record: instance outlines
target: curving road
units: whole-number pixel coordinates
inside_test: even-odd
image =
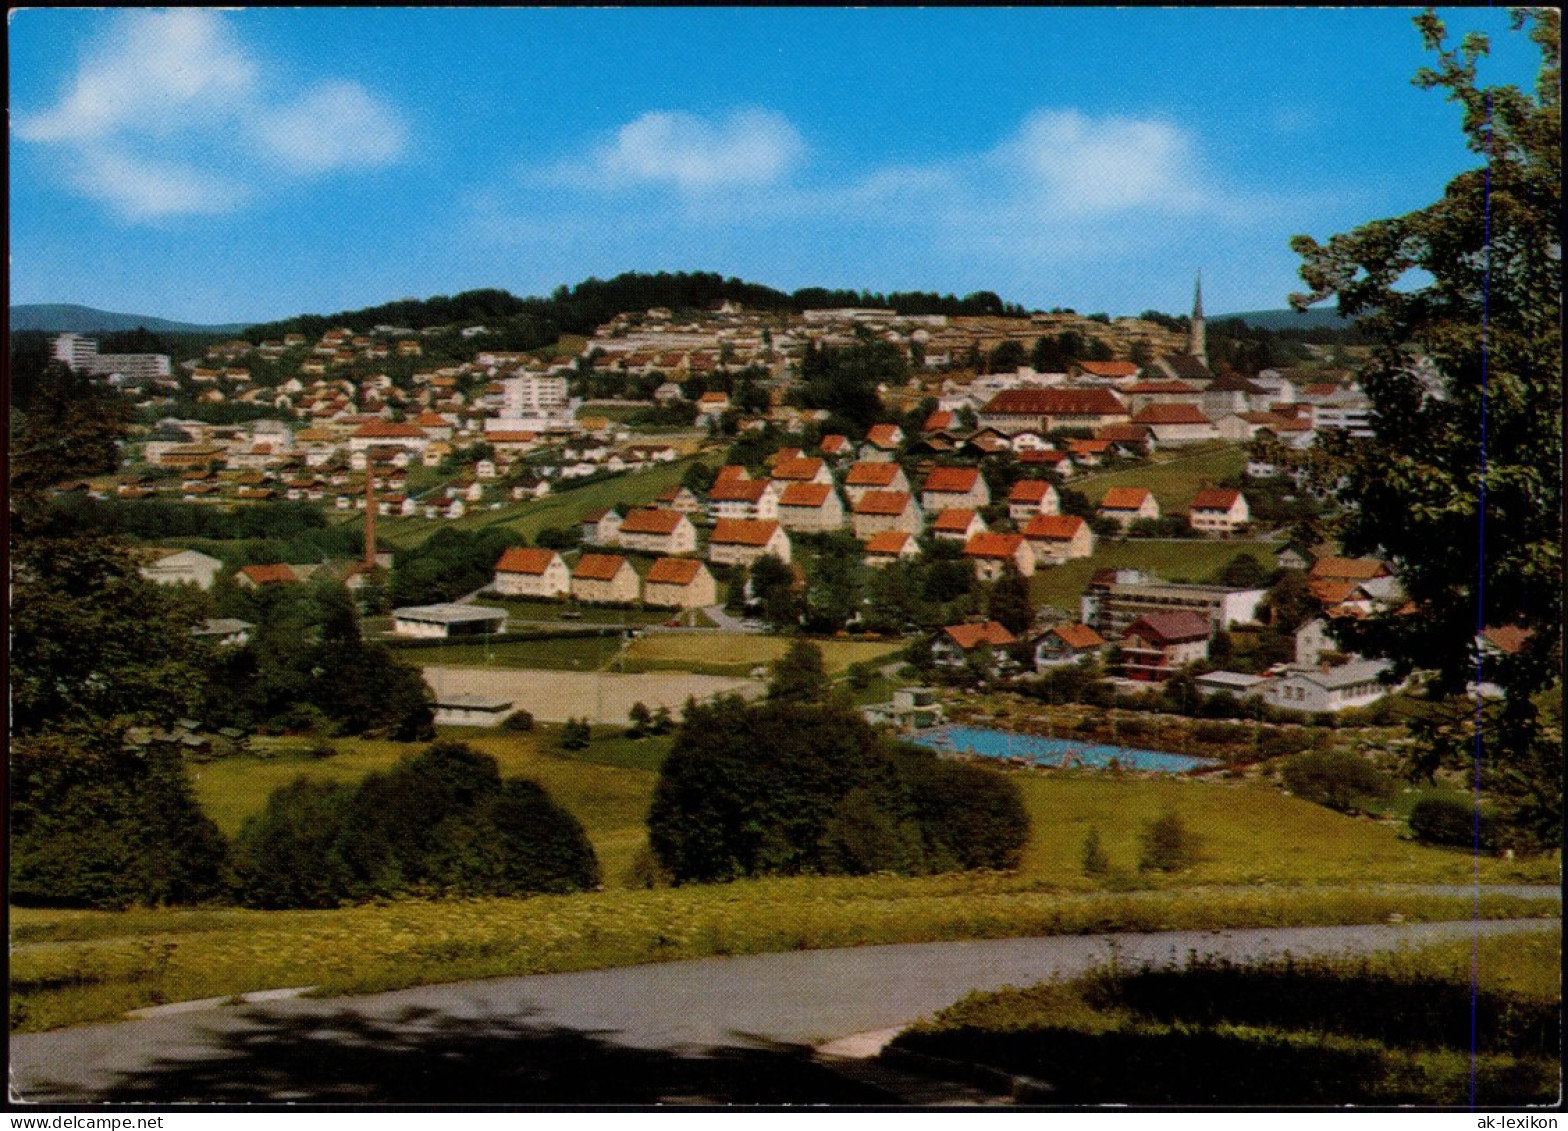
[[[631,1104],[674,1103],[896,1103],[910,1095],[847,1077],[812,1057],[810,1047],[854,1034],[897,1029],[975,990],[1021,985],[1083,970],[1116,954],[1118,962],[1179,961],[1192,951],[1241,959],[1282,953],[1311,954],[1372,951],[1436,939],[1550,929],[1559,919],[1106,935],[948,942],[785,953],[429,986],[355,998],[287,1000],[16,1036],[11,1039],[11,1100],[22,1103],[121,1102],[508,1103]]]

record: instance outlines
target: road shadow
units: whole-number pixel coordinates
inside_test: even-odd
[[[371,1018],[348,1011],[310,1015],[252,1012],[242,1025],[209,1034],[209,1044],[188,1058],[165,1058],[89,1091],[60,1082],[39,1081],[36,1098],[63,1103],[158,1103],[489,1106],[506,1105],[627,1106],[676,1105],[795,1105],[884,1106],[900,1102],[892,1094],[845,1078],[812,1061],[810,1048],[772,1043],[735,1033],[735,1045],[692,1051],[637,1048],[615,1043],[609,1034],[534,1024],[515,1015],[459,1018],[423,1008],[410,1008],[390,1018]]]

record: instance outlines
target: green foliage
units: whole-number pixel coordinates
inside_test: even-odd
[[[902,352],[891,343],[877,339],[842,347],[810,345],[800,363],[802,401],[808,407],[827,410],[858,433],[862,433],[880,417],[882,407],[878,388],[879,384],[900,385],[908,378],[907,363]]]
[[[562,749],[569,751],[577,751],[587,748],[590,744],[592,739],[591,728],[586,718],[582,719],[568,719],[562,728],[559,742]]]
[[[1150,823],[1143,833],[1140,869],[1147,871],[1175,872],[1184,870],[1195,862],[1197,857],[1197,841],[1178,814],[1173,811],[1167,811]]]
[[[724,697],[708,705],[691,704],[660,775],[649,817],[649,841],[658,859],[678,882],[719,881],[765,874],[889,871],[909,873],[960,868],[1014,866],[1029,829],[1012,781],[979,768],[939,762],[928,752],[897,751],[876,735],[855,712],[838,706],[776,698],[750,707],[737,697]]]
[[[1236,555],[1221,571],[1220,578],[1222,584],[1237,588],[1254,588],[1260,586],[1267,580],[1268,572],[1257,558],[1251,553],[1243,552]]]
[[[776,700],[805,703],[818,702],[826,696],[829,686],[821,649],[807,640],[795,640],[781,657],[770,665],[771,680],[768,687],[768,698]]]
[[[1083,844],[1081,860],[1081,868],[1084,875],[1093,878],[1103,877],[1110,872],[1110,861],[1101,843],[1098,828],[1091,826]]]
[[[1412,807],[1407,823],[1412,836],[1420,843],[1487,850],[1495,845],[1498,833],[1497,822],[1492,815],[1478,811],[1473,801],[1440,796],[1423,798]]]
[[[652,720],[651,712],[643,702],[639,701],[633,704],[628,713],[628,720],[629,724],[626,731],[628,737],[640,738],[648,729]]]
[[[441,742],[399,761],[390,771],[368,775],[356,787],[299,780],[271,794],[265,812],[245,822],[236,844],[236,885],[243,903],[260,908],[325,908],[348,902],[410,894],[504,895],[582,890],[598,883],[598,866],[581,826],[535,783],[517,778],[503,782],[493,759],[459,743]]]
[[[136,904],[194,903],[222,896],[227,847],[217,827],[199,810],[177,748],[157,745],[139,753],[120,747],[120,734],[111,732],[77,739],[56,735],[16,740],[11,747],[11,823],[10,894],[14,902],[117,909]]]
[[[1443,20],[1430,10],[1414,20],[1436,64],[1416,73],[1417,86],[1442,90],[1463,109],[1462,133],[1480,165],[1450,180],[1439,201],[1402,216],[1376,220],[1321,244],[1306,235],[1293,239],[1307,291],[1290,299],[1297,310],[1330,297],[1378,342],[1359,378],[1372,404],[1371,439],[1332,437],[1306,456],[1305,470],[1347,510],[1339,536],[1346,552],[1389,559],[1417,613],[1350,620],[1335,630],[1343,646],[1392,660],[1396,677],[1418,668],[1434,673],[1426,686],[1434,699],[1461,694],[1476,675],[1476,623],[1531,630],[1519,652],[1489,664],[1484,678],[1505,691],[1495,725],[1493,788],[1537,815],[1525,823],[1538,839],[1561,835],[1561,767],[1533,698],[1560,684],[1563,598],[1560,11],[1541,8],[1520,11],[1513,20],[1541,53],[1536,89],[1478,85],[1477,62],[1489,49],[1484,36],[1468,35],[1451,47]],[[1469,760],[1471,744],[1454,728],[1419,732],[1415,770],[1424,773]],[[1436,388],[1429,391],[1411,363],[1418,354],[1432,361]]]
[[[1012,562],[1007,562],[1001,575],[992,587],[987,599],[987,612],[989,617],[1016,635],[1021,635],[1027,631],[1033,621],[1033,610],[1028,583]]]
[[[390,597],[396,607],[444,602],[488,586],[493,581],[495,565],[506,549],[523,544],[523,537],[506,526],[494,526],[473,530],[464,530],[445,525],[418,547],[396,553]]]
[[[503,730],[515,733],[524,733],[533,731],[535,721],[533,715],[528,711],[519,709],[508,716],[500,725]]]
[[[790,566],[770,553],[757,559],[750,568],[750,583],[753,600],[760,608],[763,619],[771,626],[778,629],[791,629],[799,625],[803,607],[795,573]]]
[[[1345,750],[1307,750],[1288,759],[1283,766],[1283,779],[1286,786],[1296,796],[1341,812],[1355,812],[1366,802],[1386,799],[1392,792],[1392,782],[1363,757]]]

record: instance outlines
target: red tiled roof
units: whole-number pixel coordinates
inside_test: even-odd
[[[1053,485],[1046,480],[1024,480],[1016,481],[1009,494],[1009,503],[1039,503],[1055,491]]]
[[[1124,510],[1138,510],[1150,495],[1149,489],[1138,487],[1112,487],[1106,493],[1100,504],[1100,509]]]
[[[1054,625],[1048,632],[1057,636],[1071,648],[1080,649],[1099,647],[1106,643],[1103,637],[1091,627],[1080,623]]]
[[[1193,501],[1191,510],[1206,510],[1229,511],[1241,496],[1241,491],[1232,489],[1207,488],[1199,491]]]
[[[772,477],[776,479],[796,481],[810,481],[820,474],[823,468],[822,460],[813,458],[797,458],[778,461],[772,468]]]
[[[371,420],[360,425],[354,433],[354,437],[383,439],[400,438],[423,438],[425,434],[423,429],[413,424],[376,420]]]
[[[956,421],[956,413],[949,411],[935,411],[928,416],[922,426],[922,431],[931,432],[944,430],[953,427]]]
[[[1153,380],[1137,382],[1122,389],[1125,395],[1171,394],[1197,394],[1201,391],[1198,386],[1179,380]]]
[[[1126,411],[1121,401],[1107,389],[1016,389],[999,392],[981,410],[982,414],[1025,415],[1121,415]]]
[[[940,467],[933,470],[927,478],[923,488],[924,492],[955,493],[966,493],[973,489],[979,478],[979,472],[976,468],[954,467]]]
[[[740,501],[756,503],[768,489],[768,482],[764,480],[745,480],[734,479],[724,482],[715,482],[709,493],[709,501],[714,502],[733,502]]]
[[[1150,434],[1146,426],[1130,424],[1114,424],[1103,426],[1094,433],[1095,439],[1113,442],[1131,442],[1142,443],[1147,441]]]
[[[732,481],[749,479],[749,474],[743,465],[725,465],[718,470],[715,476],[714,484],[718,484]]]
[[[505,551],[495,567],[497,573],[516,573],[537,576],[543,575],[551,563],[559,557],[554,550],[532,548],[514,547]]]
[[[1089,439],[1068,440],[1068,450],[1071,455],[1097,455],[1106,452],[1110,446],[1110,441],[1105,439]]]
[[[883,531],[872,536],[865,544],[865,550],[867,554],[891,555],[895,556],[901,553],[907,543],[912,539],[908,533],[897,531]]]
[[[645,578],[646,583],[661,584],[688,585],[695,579],[703,568],[702,563],[693,559],[682,558],[660,557],[653,562]]]
[[[1483,629],[1481,637],[1506,654],[1516,654],[1533,635],[1533,629],[1514,625],[1502,625]]]
[[[949,509],[941,512],[936,519],[933,529],[937,531],[956,533],[966,533],[976,518],[976,512],[972,509]]]
[[[819,449],[826,453],[833,454],[846,450],[849,445],[848,437],[841,434],[828,434],[823,436],[819,444]]]
[[[1180,643],[1209,638],[1210,626],[1207,619],[1189,610],[1179,610],[1171,612],[1149,614],[1136,619],[1126,630],[1126,636],[1137,636],[1160,645]]]
[[[785,487],[778,501],[779,507],[787,506],[819,508],[826,503],[833,490],[832,486],[827,484],[804,482],[796,482]]]
[[[854,513],[858,515],[901,515],[911,504],[911,495],[905,492],[870,491],[861,496],[855,506]]]
[[[846,476],[846,484],[852,486],[884,487],[890,485],[901,471],[897,463],[889,462],[858,462],[851,465]]]
[[[590,554],[583,555],[572,571],[572,579],[609,581],[614,579],[621,569],[627,565],[626,559],[618,555]]]
[[[710,543],[756,546],[765,546],[779,528],[778,522],[767,520],[748,520],[720,519],[715,523],[710,539]]]
[[[899,441],[899,430],[896,425],[888,424],[878,424],[872,426],[867,432],[867,441],[875,446],[883,448],[891,448],[896,447]]]
[[[1018,463],[1027,464],[1037,464],[1054,467],[1066,461],[1067,457],[1066,453],[1053,449],[1041,449],[1037,450],[1025,450],[1017,453],[1016,458]]]
[[[1104,377],[1128,377],[1135,376],[1139,371],[1140,367],[1135,363],[1124,361],[1089,361],[1085,360],[1077,363],[1082,370],[1094,375]]]
[[[622,534],[636,534],[667,535],[672,534],[682,521],[686,521],[684,515],[678,511],[650,507],[631,511],[624,519],[620,527]]]
[[[968,624],[944,627],[943,632],[964,651],[970,651],[982,643],[987,643],[995,647],[1007,646],[1017,643],[1017,638],[1008,630],[997,622],[990,621],[979,624]]]
[[[1132,417],[1132,423],[1150,425],[1207,424],[1211,422],[1195,404],[1162,404],[1160,405],[1149,405]]]
[[[1024,541],[1022,535],[990,532],[983,532],[971,537],[965,547],[965,555],[969,557],[988,558],[1014,558]]]
[[[1070,541],[1086,523],[1081,517],[1066,515],[1039,515],[1032,519],[1021,532],[1027,540],[1052,541]]]
[[[267,565],[249,565],[241,568],[240,572],[255,584],[278,583],[293,583],[301,580],[287,564],[269,564]]]
[[[1386,575],[1390,573],[1385,563],[1376,559],[1353,559],[1338,557],[1324,557],[1315,562],[1311,568],[1308,576],[1314,579],[1358,580],[1368,580]]]

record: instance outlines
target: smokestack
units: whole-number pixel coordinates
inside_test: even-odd
[[[366,488],[365,507],[364,568],[368,571],[376,568],[376,544],[375,531],[376,501],[374,479],[374,463],[368,450],[366,456]]]

